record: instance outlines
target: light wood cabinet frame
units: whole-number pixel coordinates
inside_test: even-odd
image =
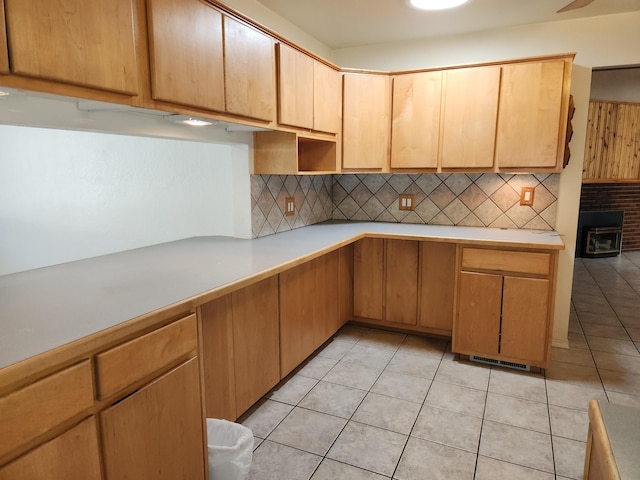
[[[136,35],[137,19],[135,15],[134,0],[95,0],[88,2],[81,0],[70,0],[63,12],[58,3],[47,0],[5,0],[5,10],[12,70],[15,74],[56,81],[130,95],[138,94],[138,59],[136,55]]]
[[[4,2],[0,0],[0,74],[9,74],[9,65],[8,48],[6,32],[5,14],[4,7]]]

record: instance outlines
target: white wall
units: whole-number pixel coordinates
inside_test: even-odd
[[[327,60],[332,61],[332,50],[328,47],[290,22],[255,0],[221,0],[222,3],[260,24],[261,24],[284,38],[306,49]]]
[[[596,100],[604,100],[621,102],[640,103],[640,68],[622,68],[624,69],[601,70],[593,71],[591,90],[591,99]]]
[[[251,238],[249,164],[249,145],[218,144],[15,126],[0,126],[0,275],[193,236],[217,235]]]
[[[334,52],[333,59],[339,66],[383,70],[398,70],[502,60],[514,58],[561,53],[576,52],[575,64],[593,67],[640,64],[640,12],[627,13],[513,27],[463,35],[338,50]]]

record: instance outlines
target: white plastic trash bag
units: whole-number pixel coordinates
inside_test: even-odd
[[[206,421],[207,427],[208,460],[209,466],[209,480],[243,480],[248,476],[251,466],[254,441],[252,430],[242,425],[225,420],[208,418]]]

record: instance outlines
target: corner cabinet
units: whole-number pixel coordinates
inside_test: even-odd
[[[342,151],[342,169],[375,172],[387,171],[388,167],[390,134],[391,92],[391,82],[388,74],[374,74],[344,73],[343,78],[343,128]]]
[[[8,49],[6,33],[5,15],[4,8],[4,2],[0,2],[0,74],[8,74],[9,70]]]
[[[57,81],[74,85],[131,95],[138,94],[138,60],[136,53],[137,6],[135,0],[67,0],[63,2],[55,2],[48,0],[4,0],[12,73],[23,76]]]
[[[280,43],[277,46],[278,57],[278,123],[284,125],[330,133],[339,133],[340,127],[342,86],[340,72],[322,63],[308,55],[290,46]]]
[[[208,5],[197,0],[148,0],[147,5],[152,97],[156,100],[164,101],[222,112],[225,108],[224,89],[223,36],[222,13]],[[184,26],[189,25],[189,33],[185,35]]]
[[[525,251],[476,248],[461,246],[459,253],[459,269],[456,282],[457,294],[452,340],[452,352],[487,357],[494,360],[519,363],[543,368],[547,367],[553,302],[554,281],[557,262],[557,253],[552,251]]]
[[[359,322],[442,335],[450,335],[452,327],[455,261],[455,244],[425,241],[366,238],[354,243],[354,316]]]

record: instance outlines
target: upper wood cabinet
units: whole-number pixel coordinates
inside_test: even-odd
[[[393,77],[392,116],[391,149],[391,157],[390,161],[391,169],[431,169],[435,170],[438,166],[439,140],[441,109],[442,71],[398,75]]]
[[[495,139],[500,79],[500,66],[483,66],[448,70],[444,72],[443,111],[440,148],[442,169],[491,169],[494,164]]]
[[[224,20],[225,93],[226,103],[226,112],[264,121],[275,121],[276,101],[275,78],[275,59],[274,40],[251,26],[225,15]]]
[[[496,163],[499,169],[540,168],[554,168],[562,163],[567,116],[565,94],[565,66],[569,63],[560,59],[552,60],[509,64],[502,66],[502,75],[496,144]]]
[[[313,129],[314,103],[313,93],[314,89],[314,60],[309,56],[287,45],[280,43],[277,45],[278,53],[278,122],[281,124]]]
[[[339,129],[341,98],[341,85],[339,72],[325,65],[306,54],[287,45],[278,43],[278,120],[280,124],[332,133],[337,133]]]
[[[0,74],[5,73],[9,73],[8,48],[7,44],[6,29],[4,9],[4,2],[0,2]]]
[[[341,74],[332,68],[314,59],[314,96],[314,129],[319,131],[331,133],[339,133],[341,128],[342,108],[342,83]]]
[[[388,168],[390,130],[390,76],[383,74],[367,74],[345,73],[343,77],[343,147],[342,166],[344,170],[381,171]]]
[[[223,38],[222,25],[222,14],[210,6],[197,0],[147,0],[152,95],[154,99],[223,112],[225,107],[224,90]]]
[[[10,48],[11,70],[15,74],[56,81],[131,95],[138,94],[138,85],[135,29],[137,8],[133,0],[68,0],[62,1],[40,0],[5,0],[7,29]]]

